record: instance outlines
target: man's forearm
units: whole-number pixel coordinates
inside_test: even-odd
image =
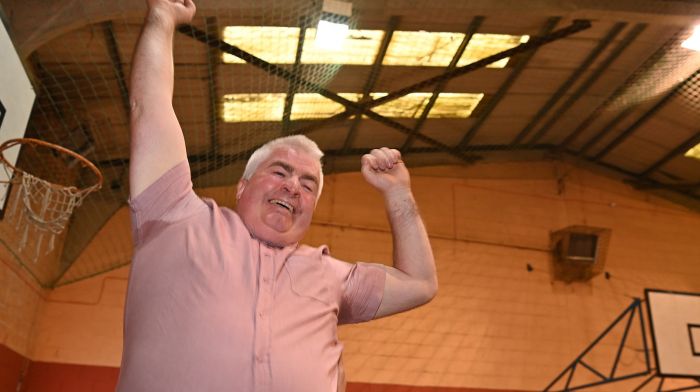
[[[415,201],[410,189],[402,189],[385,195],[385,205],[391,227],[393,239],[393,256],[394,268],[404,273],[411,278],[424,283],[426,291],[432,296],[437,289],[437,280],[434,259],[426,230]]]
[[[171,105],[172,100],[174,80],[173,47],[174,24],[166,19],[149,13],[134,53],[130,84],[130,99],[132,107],[132,115],[138,116],[150,106]]]

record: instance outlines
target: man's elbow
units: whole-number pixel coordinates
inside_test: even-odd
[[[437,295],[438,289],[438,282],[436,277],[424,283],[423,291],[422,296],[423,304],[427,304],[429,302]]]

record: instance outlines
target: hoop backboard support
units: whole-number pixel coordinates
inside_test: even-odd
[[[657,365],[659,375],[667,377],[685,377],[700,378],[700,293],[687,293],[647,289],[645,291]]]
[[[4,24],[0,22],[0,52],[3,58],[0,65],[0,144],[10,139],[20,138],[24,136],[36,95],[20,58],[11,40],[8,32]],[[4,213],[10,189],[8,182],[10,180],[9,175],[5,170],[0,170],[0,219]],[[14,166],[19,154],[19,147],[6,152],[5,158]]]

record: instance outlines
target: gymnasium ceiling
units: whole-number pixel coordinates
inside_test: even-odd
[[[485,0],[354,0],[350,39],[345,50],[328,54],[312,47],[321,8],[320,0],[199,0],[193,26],[180,28],[175,41],[175,108],[184,131],[196,188],[235,184],[251,148],[283,134],[306,133],[326,151],[325,166],[327,174],[358,169],[359,156],[372,147],[385,146],[400,148],[409,166],[467,165],[480,161],[561,159],[598,170],[616,179],[697,210],[700,198],[700,160],[684,155],[700,142],[700,58],[697,53],[680,47],[700,17],[699,1],[638,0],[507,1]],[[62,271],[66,270],[110,217],[125,204],[128,190],[128,79],[132,54],[146,8],[143,0],[102,1],[90,0],[0,0],[3,17],[38,94],[26,135],[47,140],[80,152],[98,165],[105,177],[104,189],[89,197],[73,218],[60,258]],[[51,175],[66,170],[35,159],[19,158],[23,168]],[[500,56],[499,51],[521,44],[525,45]],[[238,55],[231,64],[222,52]],[[77,173],[78,183],[90,182]]]

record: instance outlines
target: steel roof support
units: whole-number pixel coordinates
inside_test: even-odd
[[[377,55],[372,66],[367,80],[363,88],[361,100],[363,101],[371,99],[370,94],[373,90],[382,68],[382,64],[393,35],[400,22],[400,17],[396,16],[391,16],[388,23],[387,28],[383,38]],[[344,150],[349,149],[353,142],[356,136],[357,130],[362,119],[361,115],[356,114],[346,136],[343,146]]]
[[[535,127],[549,112],[559,101],[564,95],[608,46],[627,24],[620,21],[614,25],[607,34],[580,65],[558,89],[536,114],[533,118],[520,132],[511,143],[513,145],[521,143],[531,132]]]
[[[537,50],[532,50],[519,59],[518,64],[511,70],[510,74],[506,80],[501,86],[494,96],[489,99],[487,104],[482,108],[476,121],[466,133],[458,144],[458,149],[463,150],[475,136],[488,117],[508,91],[512,85],[517,79]],[[557,17],[553,17],[548,19],[544,26],[539,33],[540,37],[549,35],[561,18]]]
[[[448,80],[442,80],[435,85],[432,94],[421,115],[414,125],[411,134],[409,134],[400,149],[403,152],[410,148],[414,140],[414,134],[420,132],[420,131],[439,95],[444,89],[447,84]],[[483,22],[484,18],[483,16],[476,16],[472,21],[465,32],[465,36],[460,44],[451,61],[444,71],[448,72],[454,69],[462,56],[473,36]]]
[[[676,94],[692,81],[700,75],[700,69],[696,71],[682,82],[678,84],[662,98],[650,109],[641,116],[631,125],[621,133],[612,141],[596,154],[593,158],[594,162],[601,159],[622,143],[629,137],[642,125],[661,109],[667,105]]]

